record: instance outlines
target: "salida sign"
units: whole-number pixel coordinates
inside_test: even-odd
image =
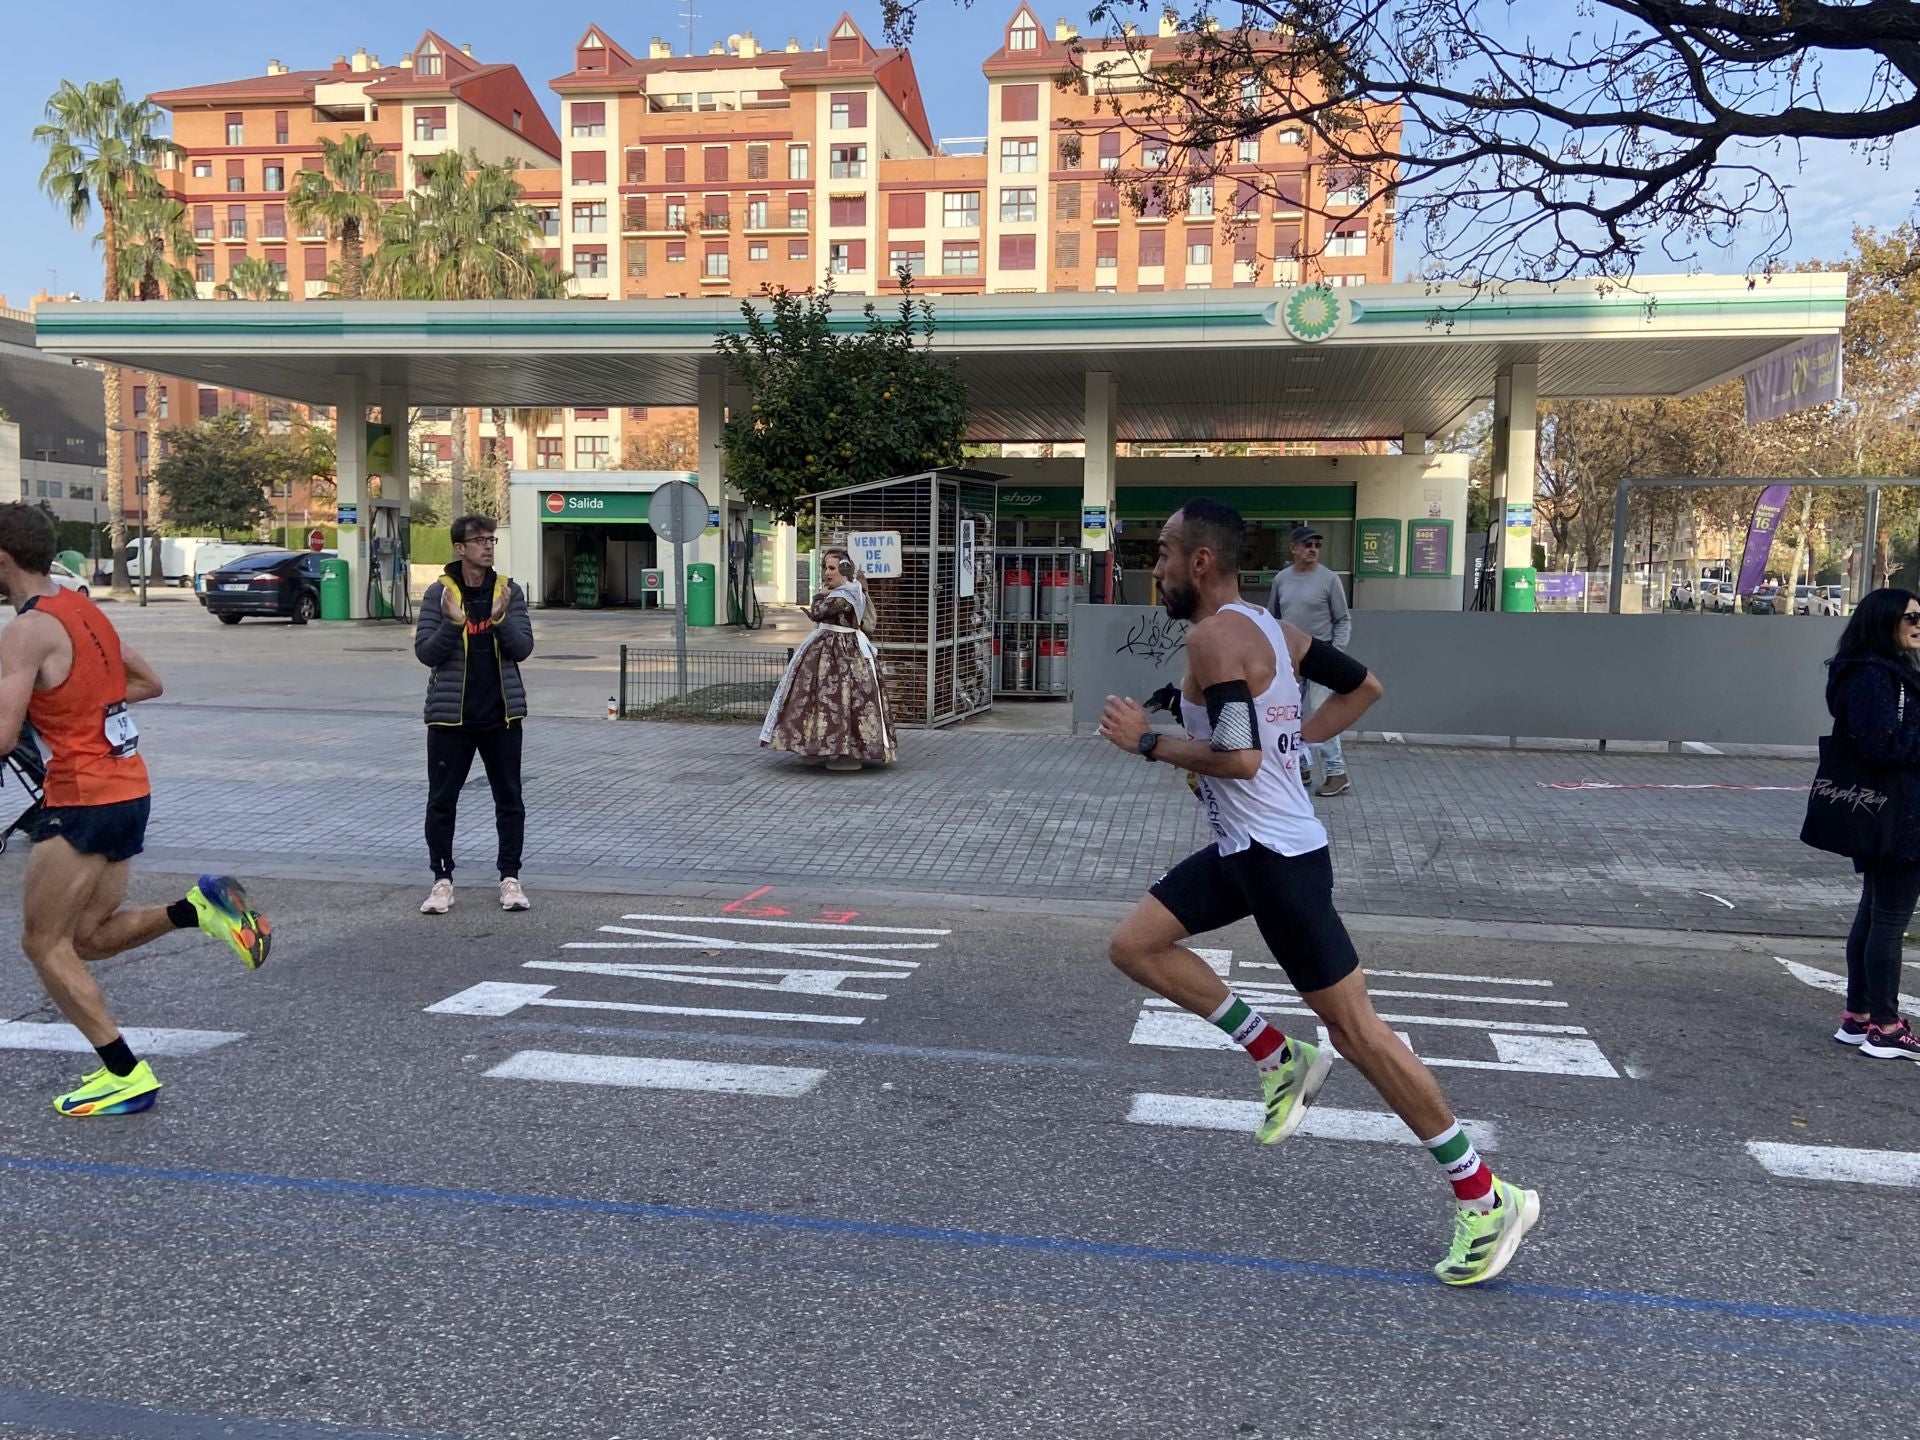
[[[603,512],[607,509],[606,501],[600,496],[577,494],[566,494],[562,492],[550,492],[546,498],[546,508],[551,514],[576,513],[593,514]]]

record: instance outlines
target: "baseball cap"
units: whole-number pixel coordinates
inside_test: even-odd
[[[1309,525],[1302,524],[1294,527],[1290,536],[1290,543],[1300,543],[1310,540],[1324,539],[1320,532]]]

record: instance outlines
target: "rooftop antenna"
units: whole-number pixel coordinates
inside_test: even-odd
[[[679,17],[685,20],[687,24],[687,55],[692,56],[695,52],[695,22],[698,18],[702,18],[702,14],[692,5],[692,0],[688,0],[689,8],[685,11],[679,13]]]

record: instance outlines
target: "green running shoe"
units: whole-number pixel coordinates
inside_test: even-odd
[[[1498,1276],[1508,1264],[1523,1239],[1540,1218],[1540,1202],[1537,1192],[1508,1185],[1497,1178],[1493,1181],[1497,1202],[1493,1209],[1485,1212],[1461,1206],[1457,1211],[1451,1246],[1447,1257],[1434,1267],[1434,1275],[1449,1285],[1462,1286],[1480,1283]]]
[[[233,877],[203,875],[186,897],[195,908],[200,930],[230,947],[249,969],[256,969],[266,962],[272,945],[272,927],[266,917],[248,908],[246,893],[240,881]]]
[[[1257,1136],[1260,1144],[1277,1144],[1295,1132],[1304,1118],[1305,1110],[1314,1101],[1327,1078],[1334,1055],[1318,1046],[1290,1037],[1285,1042],[1290,1057],[1280,1067],[1261,1073],[1265,1111]]]
[[[56,1097],[54,1107],[60,1114],[77,1118],[131,1114],[146,1110],[154,1104],[161,1085],[146,1061],[142,1059],[127,1076],[117,1076],[104,1067],[82,1077],[81,1086],[72,1092]]]

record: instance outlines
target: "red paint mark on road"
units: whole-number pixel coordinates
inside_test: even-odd
[[[751,906],[751,902],[771,893],[774,887],[764,886],[722,907],[723,913],[740,914],[761,918],[785,917],[790,913],[787,909],[773,905]]]
[[[819,913],[818,918],[822,923],[837,924],[848,924],[858,916],[860,912],[851,910],[839,911],[822,909]]]

